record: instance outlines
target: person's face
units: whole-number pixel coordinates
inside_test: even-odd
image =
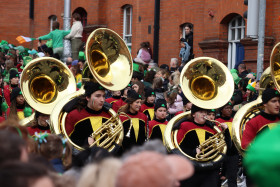
[[[153,104],[155,100],[155,95],[150,95],[152,96],[147,97],[147,103]]]
[[[256,82],[255,89],[257,92],[259,89],[259,82]]]
[[[170,67],[175,68],[177,68],[176,62],[172,61],[170,63]]]
[[[206,121],[205,117],[207,116],[207,112],[203,110],[202,111],[198,111],[193,114],[194,120],[196,123],[200,124],[204,124]]]
[[[211,120],[215,120],[215,113],[213,112],[209,112],[207,115],[207,119]]]
[[[139,111],[141,106],[141,99],[138,99],[131,104],[130,105],[130,112],[134,113]]]
[[[155,74],[155,78],[159,78],[163,77],[163,74],[159,71]]]
[[[42,177],[34,181],[30,187],[43,187],[41,186],[48,187],[54,187],[54,185],[51,179],[49,178],[51,177],[46,176],[44,177]]]
[[[17,77],[15,77],[10,80],[10,81],[12,85],[17,85],[19,82],[19,78]]]
[[[25,103],[25,100],[23,96],[22,95],[18,95],[16,98],[16,100],[17,104],[22,105]]]
[[[132,86],[133,91],[134,89],[137,94],[139,91],[139,85],[135,84]]]
[[[48,125],[47,120],[49,120],[50,116],[48,115],[43,114],[39,115],[38,119],[38,123],[40,126],[47,127],[49,124]]]
[[[224,107],[221,112],[222,114],[222,116],[227,117],[231,117],[232,113],[232,106],[228,105]]]
[[[91,109],[96,111],[101,110],[105,101],[105,91],[101,90],[99,90],[92,93],[90,97],[86,97],[86,98],[88,102],[87,106]]]
[[[192,104],[193,103],[189,102],[185,105],[186,109],[187,110],[191,110]]]
[[[167,111],[166,108],[162,107],[158,108],[155,112],[155,115],[158,120],[161,120],[166,118]]]
[[[265,108],[265,112],[269,114],[275,115],[279,114],[279,108],[280,106],[279,101],[279,97],[275,97],[271,99],[265,104],[264,103]]]
[[[120,96],[121,95],[121,91],[112,91],[112,95],[115,96]]]
[[[251,90],[247,89],[246,91],[247,95],[249,95],[253,92]]]
[[[185,32],[187,36],[191,31],[191,29],[190,28],[186,26],[185,28]]]

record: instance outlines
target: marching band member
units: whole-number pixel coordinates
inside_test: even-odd
[[[32,136],[35,134],[36,131],[38,133],[43,132],[41,133],[45,132],[50,134],[51,133],[49,125],[47,121],[49,120],[50,116],[51,115],[44,114],[37,111],[35,111],[35,118],[34,120],[30,122],[28,129],[29,134]]]
[[[141,105],[140,112],[142,112],[148,117],[148,121],[152,121],[150,120],[154,119],[154,105],[155,97],[155,93],[153,89],[149,87],[146,87],[145,90],[145,102]]]
[[[120,108],[121,107],[125,105],[126,103],[125,101],[127,97],[127,94],[128,90],[131,90],[131,84],[128,84],[128,86],[120,92],[122,93],[121,99],[120,99],[117,101],[113,103],[112,108],[115,112],[119,112],[118,111]]]
[[[18,87],[19,81],[19,75],[17,71],[12,69],[11,71],[10,69],[9,76],[9,80],[10,80],[8,85],[4,86],[4,94],[5,100],[7,103],[9,107],[11,104],[11,98],[10,100],[11,94],[13,89]]]
[[[225,171],[225,175],[228,180],[228,186],[231,187],[237,187],[237,182],[238,162],[239,157],[238,152],[233,142],[231,148],[228,148],[226,155],[225,162],[224,160]],[[228,128],[232,139],[232,125],[233,117],[232,119],[233,108],[231,102],[229,102],[220,108],[220,117],[217,119],[215,120],[221,123],[226,123],[228,126]]]
[[[264,111],[263,111],[252,119],[247,122],[242,136],[241,145],[242,149],[246,149],[256,136],[265,129],[270,128],[276,125],[275,123],[279,121],[280,120],[279,113],[280,103],[280,99],[279,101],[280,96],[279,92],[274,89],[268,88],[263,92],[262,97],[262,99],[264,107]]]
[[[80,146],[84,146],[86,147],[94,141],[90,136],[95,130],[99,128],[102,124],[108,120],[111,116],[107,111],[109,110],[104,107],[105,97],[105,89],[100,84],[91,82],[86,82],[85,87],[85,94],[81,97],[80,104],[77,109],[72,110],[67,116],[65,121],[65,125],[66,131],[71,140],[76,144]]]
[[[155,104],[154,110],[155,114],[154,119],[148,123],[149,127],[149,139],[159,139],[163,140],[165,129],[168,122],[169,121],[166,121],[167,110],[167,106],[166,101],[162,99],[158,99],[156,103]]]
[[[195,105],[192,105],[191,114],[186,120],[180,124],[173,126],[178,129],[177,140],[181,149],[187,154],[192,157],[196,157],[196,154],[202,151],[197,147],[210,137],[217,133],[213,129],[212,125],[206,119],[207,114],[207,110],[199,107]],[[185,181],[183,186],[205,186],[214,187],[218,186],[219,168],[213,168],[203,171],[196,171],[193,177]],[[228,129],[226,124],[222,123],[222,128],[225,129],[225,138],[227,145],[230,145],[230,137]]]
[[[112,97],[106,99],[105,101],[110,104],[114,104],[112,103],[116,102],[121,99],[121,91],[111,91],[112,95]]]
[[[140,111],[142,97],[137,93],[133,90],[128,90],[128,95],[126,101],[127,104],[120,108],[120,111],[126,113],[132,120],[133,127],[131,128],[130,137],[127,137],[125,135],[122,143],[123,150],[127,150],[131,148],[132,146],[137,145],[141,145],[145,142],[146,138],[147,119],[146,115],[141,112]],[[123,123],[124,130],[124,134],[126,135],[129,130],[130,125],[130,121],[127,117],[121,116],[121,120]]]

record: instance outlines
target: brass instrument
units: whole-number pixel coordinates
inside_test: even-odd
[[[243,132],[246,127],[246,123],[260,113],[264,108],[261,97],[262,97],[262,92],[267,88],[275,88],[280,91],[279,87],[280,75],[279,73],[280,67],[279,61],[280,63],[280,57],[279,53],[280,49],[280,43],[278,43],[273,49],[270,58],[270,67],[267,68],[263,73],[260,79],[259,84],[260,84],[259,95],[257,99],[241,107],[235,115],[232,123],[233,141],[240,154],[243,155],[245,150],[241,147],[241,143],[242,137]]]
[[[129,83],[131,79],[133,71],[132,60],[130,53],[126,45],[119,35],[110,29],[100,28],[91,33],[87,41],[85,50],[87,62],[84,67],[83,72],[83,81],[97,81],[101,85],[109,90],[115,91],[124,89]],[[93,132],[94,145],[105,147],[109,151],[114,151],[119,146],[121,146],[124,134],[121,119],[120,121],[119,116],[124,114],[117,114],[111,109],[109,109],[109,113],[112,117],[98,129]],[[72,94],[68,95],[57,104],[50,116],[51,126],[52,131],[56,134],[63,134],[74,147],[79,150],[85,149],[73,143],[67,134],[65,128],[65,120],[68,113],[63,109],[65,105],[74,99],[84,94],[85,91],[83,87],[80,90]]]
[[[191,60],[183,69],[180,78],[180,82],[182,90],[185,95],[193,104],[206,109],[213,109],[218,108],[226,104],[231,98],[233,94],[234,90],[234,83],[233,78],[228,69],[223,63],[215,59],[207,57],[201,57]],[[224,143],[224,135],[218,127],[214,126],[214,129],[218,134],[207,142],[201,145],[202,149],[201,152],[204,153],[211,151],[209,155],[204,155],[202,158],[199,154],[197,159],[183,152],[179,145],[177,141],[177,136],[178,130],[173,130],[174,125],[182,119],[187,117],[187,115],[190,115],[190,110],[189,112],[183,113],[171,119],[167,125],[164,136],[164,143],[168,151],[174,153],[183,155],[190,159],[198,168],[202,168],[215,167],[222,159],[226,152],[227,148]],[[221,142],[218,147],[215,145],[217,142],[216,138],[219,138],[219,142]]]
[[[200,153],[197,153],[196,156],[197,161],[207,161],[215,159],[218,155],[222,153],[224,155],[225,155],[227,150],[224,134],[224,128],[222,131],[216,126],[214,126],[214,129],[217,133],[212,136],[209,138],[204,142],[200,144],[198,148],[201,150]],[[206,118],[205,119],[211,122],[218,123],[219,125],[219,127],[221,127],[221,123],[215,120],[211,120]]]
[[[26,101],[31,107],[40,112],[46,114],[51,114],[54,107],[61,99],[70,94],[76,92],[76,87],[75,78],[72,73],[66,65],[60,61],[54,58],[48,57],[40,57],[42,58],[37,58],[28,63],[23,70],[21,75],[20,84],[22,94]],[[35,114],[20,121],[21,125],[27,125],[30,121],[34,120]]]

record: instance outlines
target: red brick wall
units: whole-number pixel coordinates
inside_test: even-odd
[[[160,13],[159,59],[159,63],[169,63],[171,57],[178,57],[180,47],[179,40],[179,36],[181,31],[180,25],[184,23],[189,22],[194,25],[194,52],[196,57],[203,56],[209,56],[217,58],[227,64],[227,49],[226,45],[228,32],[228,23],[234,16],[243,14],[247,8],[243,3],[243,0],[194,0],[190,1],[180,0],[161,0]],[[148,41],[153,45],[154,7],[154,1],[148,0],[82,0],[76,1],[72,0],[71,5],[72,12],[79,7],[84,8],[88,14],[87,21],[88,25],[104,25],[122,35],[123,23],[122,7],[127,4],[133,5],[132,56],[134,58],[141,42]],[[35,1],[35,14],[34,23],[30,22],[29,15],[29,0],[11,0],[2,0],[0,5],[1,11],[0,40],[5,39],[11,43],[18,44],[15,40],[16,36],[21,35],[37,37],[49,33],[49,22],[48,17],[55,14],[61,24],[61,29],[63,26],[63,19],[61,16],[63,12],[64,1],[51,0],[39,1]],[[279,18],[280,6],[280,1],[276,0],[267,0],[266,31],[266,36],[275,38],[275,42],[279,42],[280,32],[280,22]],[[245,48],[245,62],[251,63],[252,70],[256,66],[255,62],[257,58],[257,45]],[[209,47],[205,47],[208,41],[212,44],[218,41],[217,48]],[[266,61],[270,53],[271,47],[265,47],[265,54]],[[148,35],[148,26],[150,25],[153,31]],[[209,10],[213,12],[214,16],[212,17],[208,15]],[[200,44],[204,44],[204,48],[202,49]],[[141,21],[138,20],[141,16]],[[27,44],[26,46],[32,46]]]

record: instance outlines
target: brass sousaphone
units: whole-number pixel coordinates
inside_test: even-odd
[[[62,99],[66,96],[76,91],[76,87],[75,78],[72,73],[66,65],[60,61],[54,58],[48,57],[40,57],[42,58],[37,58],[28,63],[23,70],[21,75],[20,84],[22,94],[29,105],[37,111],[44,114],[50,115],[55,105]],[[35,112],[31,116],[24,119],[20,121],[21,125],[26,125],[35,118]]]
[[[101,28],[92,32],[88,38],[85,51],[87,62],[83,72],[83,80],[89,81],[91,76],[94,79],[90,81],[96,81],[109,90],[115,91],[124,89],[129,83],[131,79],[133,70],[132,62],[132,58],[126,45],[119,35],[110,29]],[[108,112],[113,117],[92,134],[95,137],[106,137],[98,140],[95,139],[96,144],[107,149],[109,151],[115,151],[120,146],[121,146],[124,134],[122,124],[118,115],[110,108]],[[57,104],[50,116],[52,131],[57,134],[63,134],[74,147],[79,150],[83,150],[83,148],[73,143],[67,134],[65,128],[65,120],[68,113],[64,109],[65,105],[74,99],[84,94],[85,91],[82,86],[80,90],[67,96]],[[97,135],[96,133],[101,133]]]
[[[224,105],[229,101],[233,94],[234,86],[233,78],[228,69],[223,63],[213,58],[205,57],[201,57],[191,60],[183,69],[180,78],[180,83],[184,94],[193,104],[206,109],[213,109],[218,108]],[[225,144],[224,135],[220,129],[216,126],[213,128],[218,132],[212,139],[205,143],[202,144],[208,153],[210,148],[211,154],[208,156],[200,156],[195,158],[183,152],[177,141],[177,136],[178,130],[173,130],[174,126],[179,125],[176,123],[181,123],[181,120],[187,117],[190,112],[185,112],[173,118],[167,125],[164,136],[164,142],[168,152],[183,155],[192,161],[197,168],[202,169],[216,166],[222,159],[226,152],[227,148]],[[219,145],[216,145],[218,141]]]
[[[279,92],[280,84],[280,43],[278,43],[273,49],[270,58],[270,67],[267,68],[263,73],[259,81],[259,95],[257,99],[241,107],[235,115],[232,124],[233,141],[236,147],[242,156],[243,156],[245,151],[241,146],[242,134],[246,127],[246,123],[260,113],[264,108],[263,104],[262,103],[262,92],[267,88],[276,88]]]

